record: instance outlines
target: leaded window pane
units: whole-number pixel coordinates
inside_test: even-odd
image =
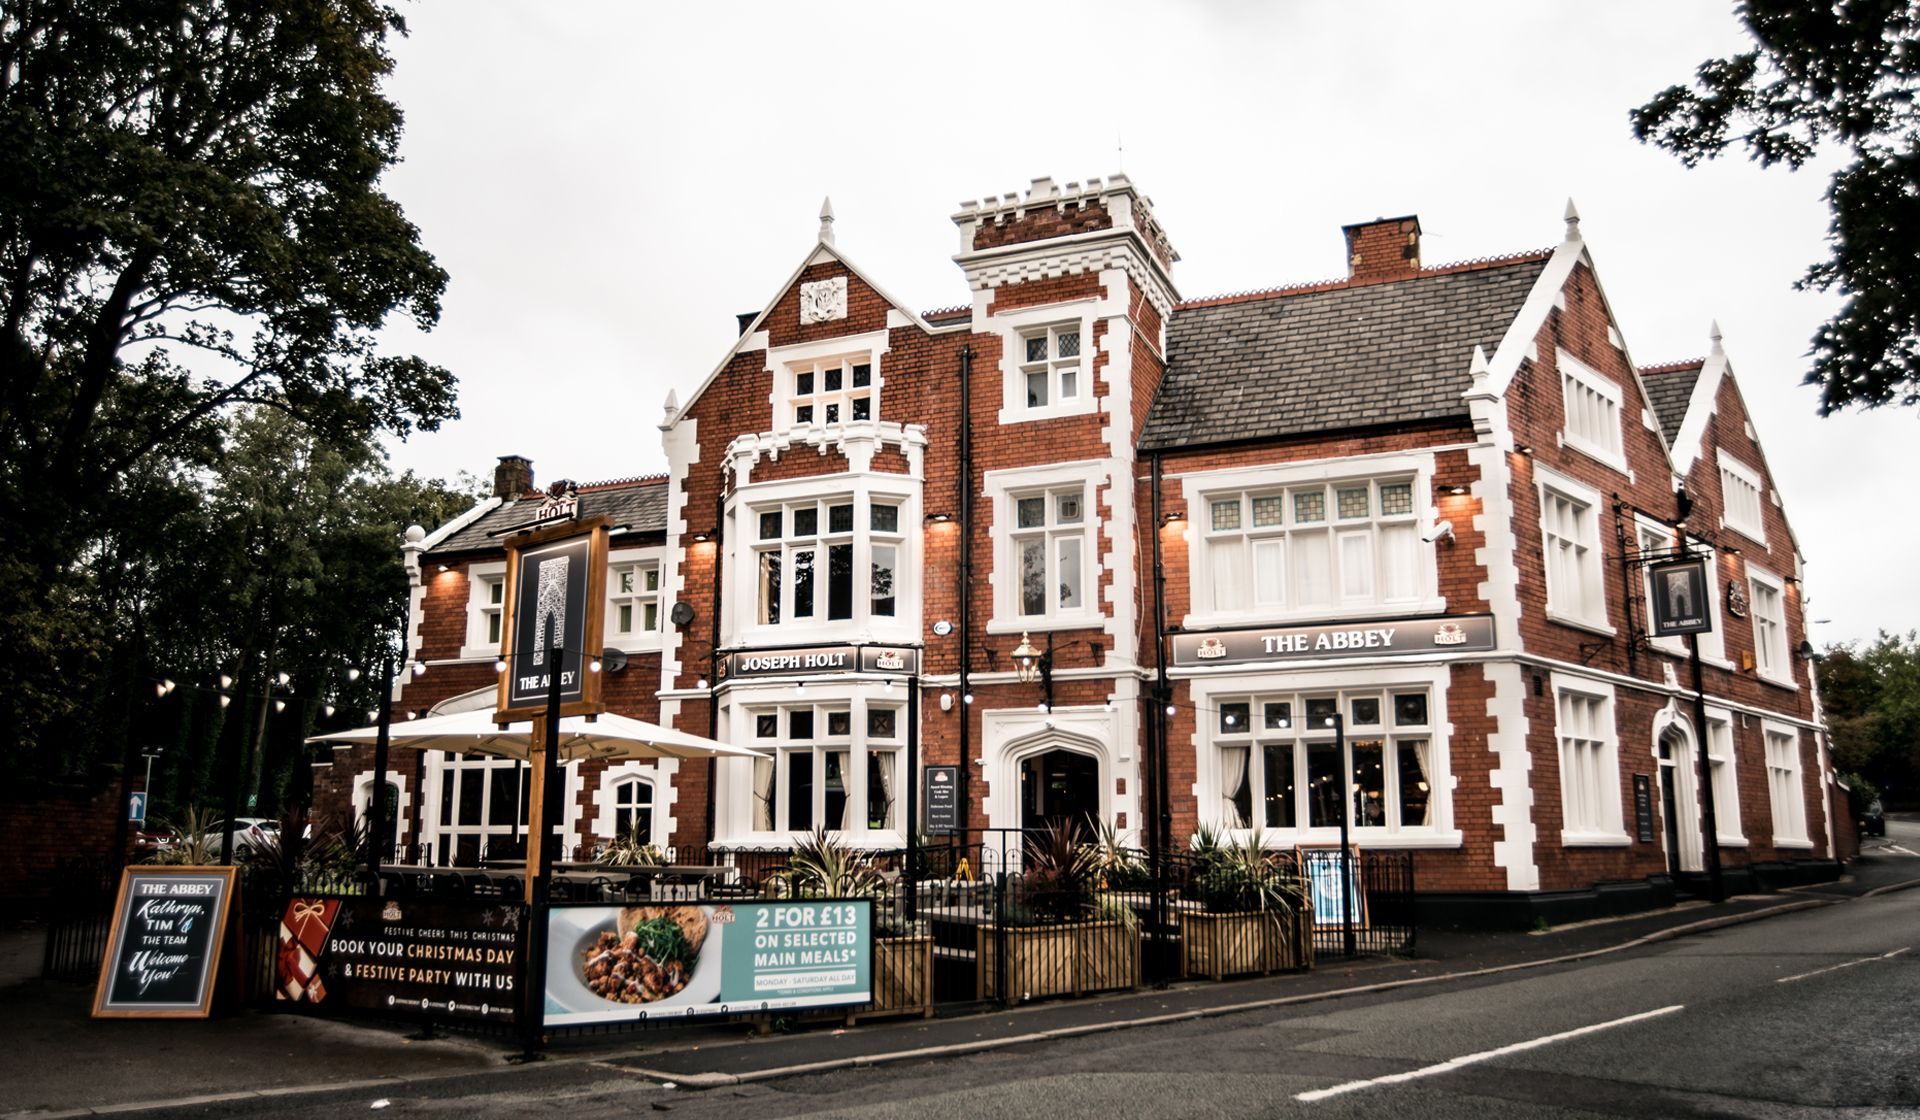
[[[1056,515],[1059,524],[1076,524],[1082,521],[1082,499],[1079,493],[1056,494]]]
[[[829,524],[828,531],[834,533],[851,532],[853,528],[853,506],[849,504],[829,506]]]
[[[871,399],[864,397],[851,400],[851,418],[857,421],[871,419]]]
[[[1368,489],[1364,486],[1338,489],[1337,504],[1338,516],[1343,519],[1362,518],[1368,516],[1370,503]]]
[[[796,407],[795,412],[795,420],[796,424],[810,424],[814,418],[814,407],[810,405]]]
[[[1394,712],[1396,726],[1425,726],[1428,722],[1428,699],[1426,693],[1408,693],[1394,695]]]
[[[1031,362],[1037,362],[1047,360],[1047,338],[1043,335],[1025,339],[1026,347],[1026,361]]]
[[[800,537],[808,537],[816,535],[818,530],[818,511],[816,507],[808,506],[794,510],[794,535]]]
[[[1350,717],[1353,724],[1359,726],[1374,726],[1380,723],[1381,707],[1379,698],[1354,698],[1350,704]]]
[[[755,737],[766,738],[778,737],[778,713],[758,713],[755,718]]]
[[[846,711],[836,711],[827,713],[827,735],[831,737],[844,737],[850,735],[850,713]]]
[[[1291,704],[1287,702],[1265,702],[1264,707],[1264,724],[1267,729],[1288,729],[1291,725]]]
[[[1044,497],[1019,498],[1016,505],[1017,523],[1018,528],[1030,528],[1045,527],[1045,509],[1046,505]]]
[[[782,536],[782,512],[778,510],[761,513],[759,521],[760,526],[759,531],[760,539],[764,540],[777,539]]]
[[[824,389],[829,392],[841,390],[843,381],[843,371],[841,367],[835,366],[824,370]]]
[[[1056,336],[1057,348],[1057,357],[1064,358],[1077,357],[1080,352],[1080,335],[1078,330],[1060,331]]]
[[[1381,511],[1383,515],[1404,515],[1413,513],[1412,488],[1408,483],[1383,484],[1380,489]]]
[[[1306,717],[1310,728],[1320,730],[1331,726],[1330,720],[1338,713],[1337,699],[1330,697],[1319,697],[1306,700]]]
[[[1229,500],[1211,502],[1212,529],[1217,530],[1235,530],[1241,527],[1240,501],[1236,498]]]
[[[897,708],[869,708],[867,714],[868,732],[869,738],[890,739],[896,737],[897,717]]]
[[[814,391],[814,373],[810,371],[803,371],[796,374],[795,391],[798,396],[811,395]]]
[[[1252,499],[1252,522],[1255,527],[1277,526],[1283,523],[1284,505],[1282,497],[1278,495],[1257,496]]]
[[[874,504],[871,508],[871,528],[876,531],[891,533],[898,531],[899,506]]]
[[[871,380],[871,368],[869,364],[858,364],[853,367],[852,376],[852,384],[854,388],[861,388],[870,386]]]
[[[1325,520],[1325,491],[1316,490],[1293,493],[1295,520],[1298,523],[1317,523]]]

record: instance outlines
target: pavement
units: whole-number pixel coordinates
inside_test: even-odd
[[[419,1083],[463,1079],[476,1092],[522,1083],[530,1088],[559,1064],[597,1063],[692,1088],[744,1083],[819,1071],[935,1057],[1393,989],[1578,960],[1887,891],[1920,887],[1920,858],[1873,846],[1837,882],[1713,904],[1690,903],[1655,912],[1527,934],[1422,930],[1413,958],[1331,962],[1307,973],[1223,983],[1183,982],[1167,988],[992,1011],[973,1005],[943,1007],[936,1018],[883,1021],[847,1029],[823,1025],[760,1037],[741,1024],[660,1027],[629,1033],[557,1037],[543,1061],[518,1065],[514,1046],[502,1040],[411,1037],[407,1028],[249,1011],[210,1020],[97,1020],[90,1018],[91,987],[39,979],[40,941],[36,931],[0,932],[0,1111],[0,1120],[140,1113],[224,1102],[256,1102],[263,1112],[279,1101],[376,1092],[402,1096]]]

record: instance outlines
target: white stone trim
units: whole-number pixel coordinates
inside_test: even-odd
[[[804,434],[806,442],[817,443],[828,434],[843,427],[879,423],[883,403],[884,359],[890,352],[890,331],[881,330],[766,349],[765,371],[770,377],[768,431],[777,434]],[[793,397],[791,385],[793,366],[832,360],[863,361],[871,367],[872,416],[868,421],[854,422],[850,418],[830,426],[817,416],[814,423],[802,429],[785,418]]]
[[[1115,704],[1110,712],[1103,706],[1058,706],[1049,714],[1030,708],[988,710],[981,713],[980,772],[987,788],[981,802],[988,829],[1020,827],[1019,766],[1024,759],[1059,747],[1097,759],[1101,820],[1111,822],[1125,812],[1128,834],[1141,828],[1140,781],[1131,751],[1138,735],[1138,707]],[[1115,793],[1117,779],[1126,779],[1128,792],[1123,796]]]
[[[698,420],[678,413],[675,420],[661,425],[662,439],[669,466],[666,496],[665,540],[669,543],[662,560],[662,601],[668,611],[683,598],[689,549],[701,549],[713,554],[716,563],[720,562],[716,543],[692,541],[687,508],[687,485],[691,472],[700,461],[701,447],[698,438]],[[668,621],[663,627],[660,646],[659,719],[663,726],[676,727],[681,701],[675,682],[683,667],[681,655],[686,629]],[[704,605],[688,603],[699,614]]]
[[[389,766],[386,776],[387,783],[397,786],[399,791],[397,802],[395,829],[395,848],[402,851],[411,840],[413,819],[409,776]],[[354,777],[350,792],[352,817],[346,824],[346,832],[350,837],[369,813],[375,775],[372,767],[359,771]]]
[[[1084,297],[1057,303],[1028,306],[987,315],[980,324],[983,333],[1000,338],[999,372],[1003,393],[996,421],[1003,426],[1060,417],[1093,414],[1097,409],[1093,368],[1098,352],[1093,347],[1095,320],[1107,320],[1109,337],[1126,319],[1113,308],[1115,301],[1110,293],[1103,297]],[[1070,403],[1054,399],[1044,406],[1030,407],[1025,403],[1024,344],[1026,337],[1042,329],[1076,323],[1081,338],[1080,393]]]

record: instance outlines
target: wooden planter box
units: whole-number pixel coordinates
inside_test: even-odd
[[[1139,932],[1115,919],[1030,927],[1010,927],[1005,930],[1007,954],[1007,984],[1010,998],[1018,1000],[1138,987],[1141,973]],[[977,930],[978,999],[997,998],[997,929],[986,924]]]
[[[1220,914],[1188,911],[1180,914],[1184,973],[1217,980],[1231,975],[1311,968],[1313,961],[1311,917],[1306,910]]]
[[[928,935],[906,937],[887,937],[874,939],[872,978],[874,999],[872,1004],[848,1012],[845,1017],[847,1025],[852,1025],[860,1018],[909,1015],[932,1016],[933,966],[933,938]]]

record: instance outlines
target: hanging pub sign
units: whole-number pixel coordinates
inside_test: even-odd
[[[1176,667],[1271,663],[1322,659],[1489,651],[1495,647],[1492,615],[1457,615],[1438,618],[1368,620],[1346,624],[1275,627],[1246,630],[1175,634],[1171,642]]]
[[[92,1013],[96,1017],[205,1017],[209,1014],[233,910],[237,868],[153,866],[125,868],[114,909]]]
[[[1711,592],[1704,560],[1696,558],[1673,561],[1649,566],[1648,571],[1652,590],[1650,616],[1652,630],[1656,636],[1663,637],[1706,632],[1712,629],[1709,603]]]
[[[503,611],[508,624],[503,628],[502,659],[506,666],[499,685],[497,720],[529,719],[546,711],[553,674],[557,674],[562,714],[590,714],[600,712],[600,673],[590,672],[589,663],[599,656],[602,639],[609,528],[607,517],[601,517],[534,530],[509,540]]]

